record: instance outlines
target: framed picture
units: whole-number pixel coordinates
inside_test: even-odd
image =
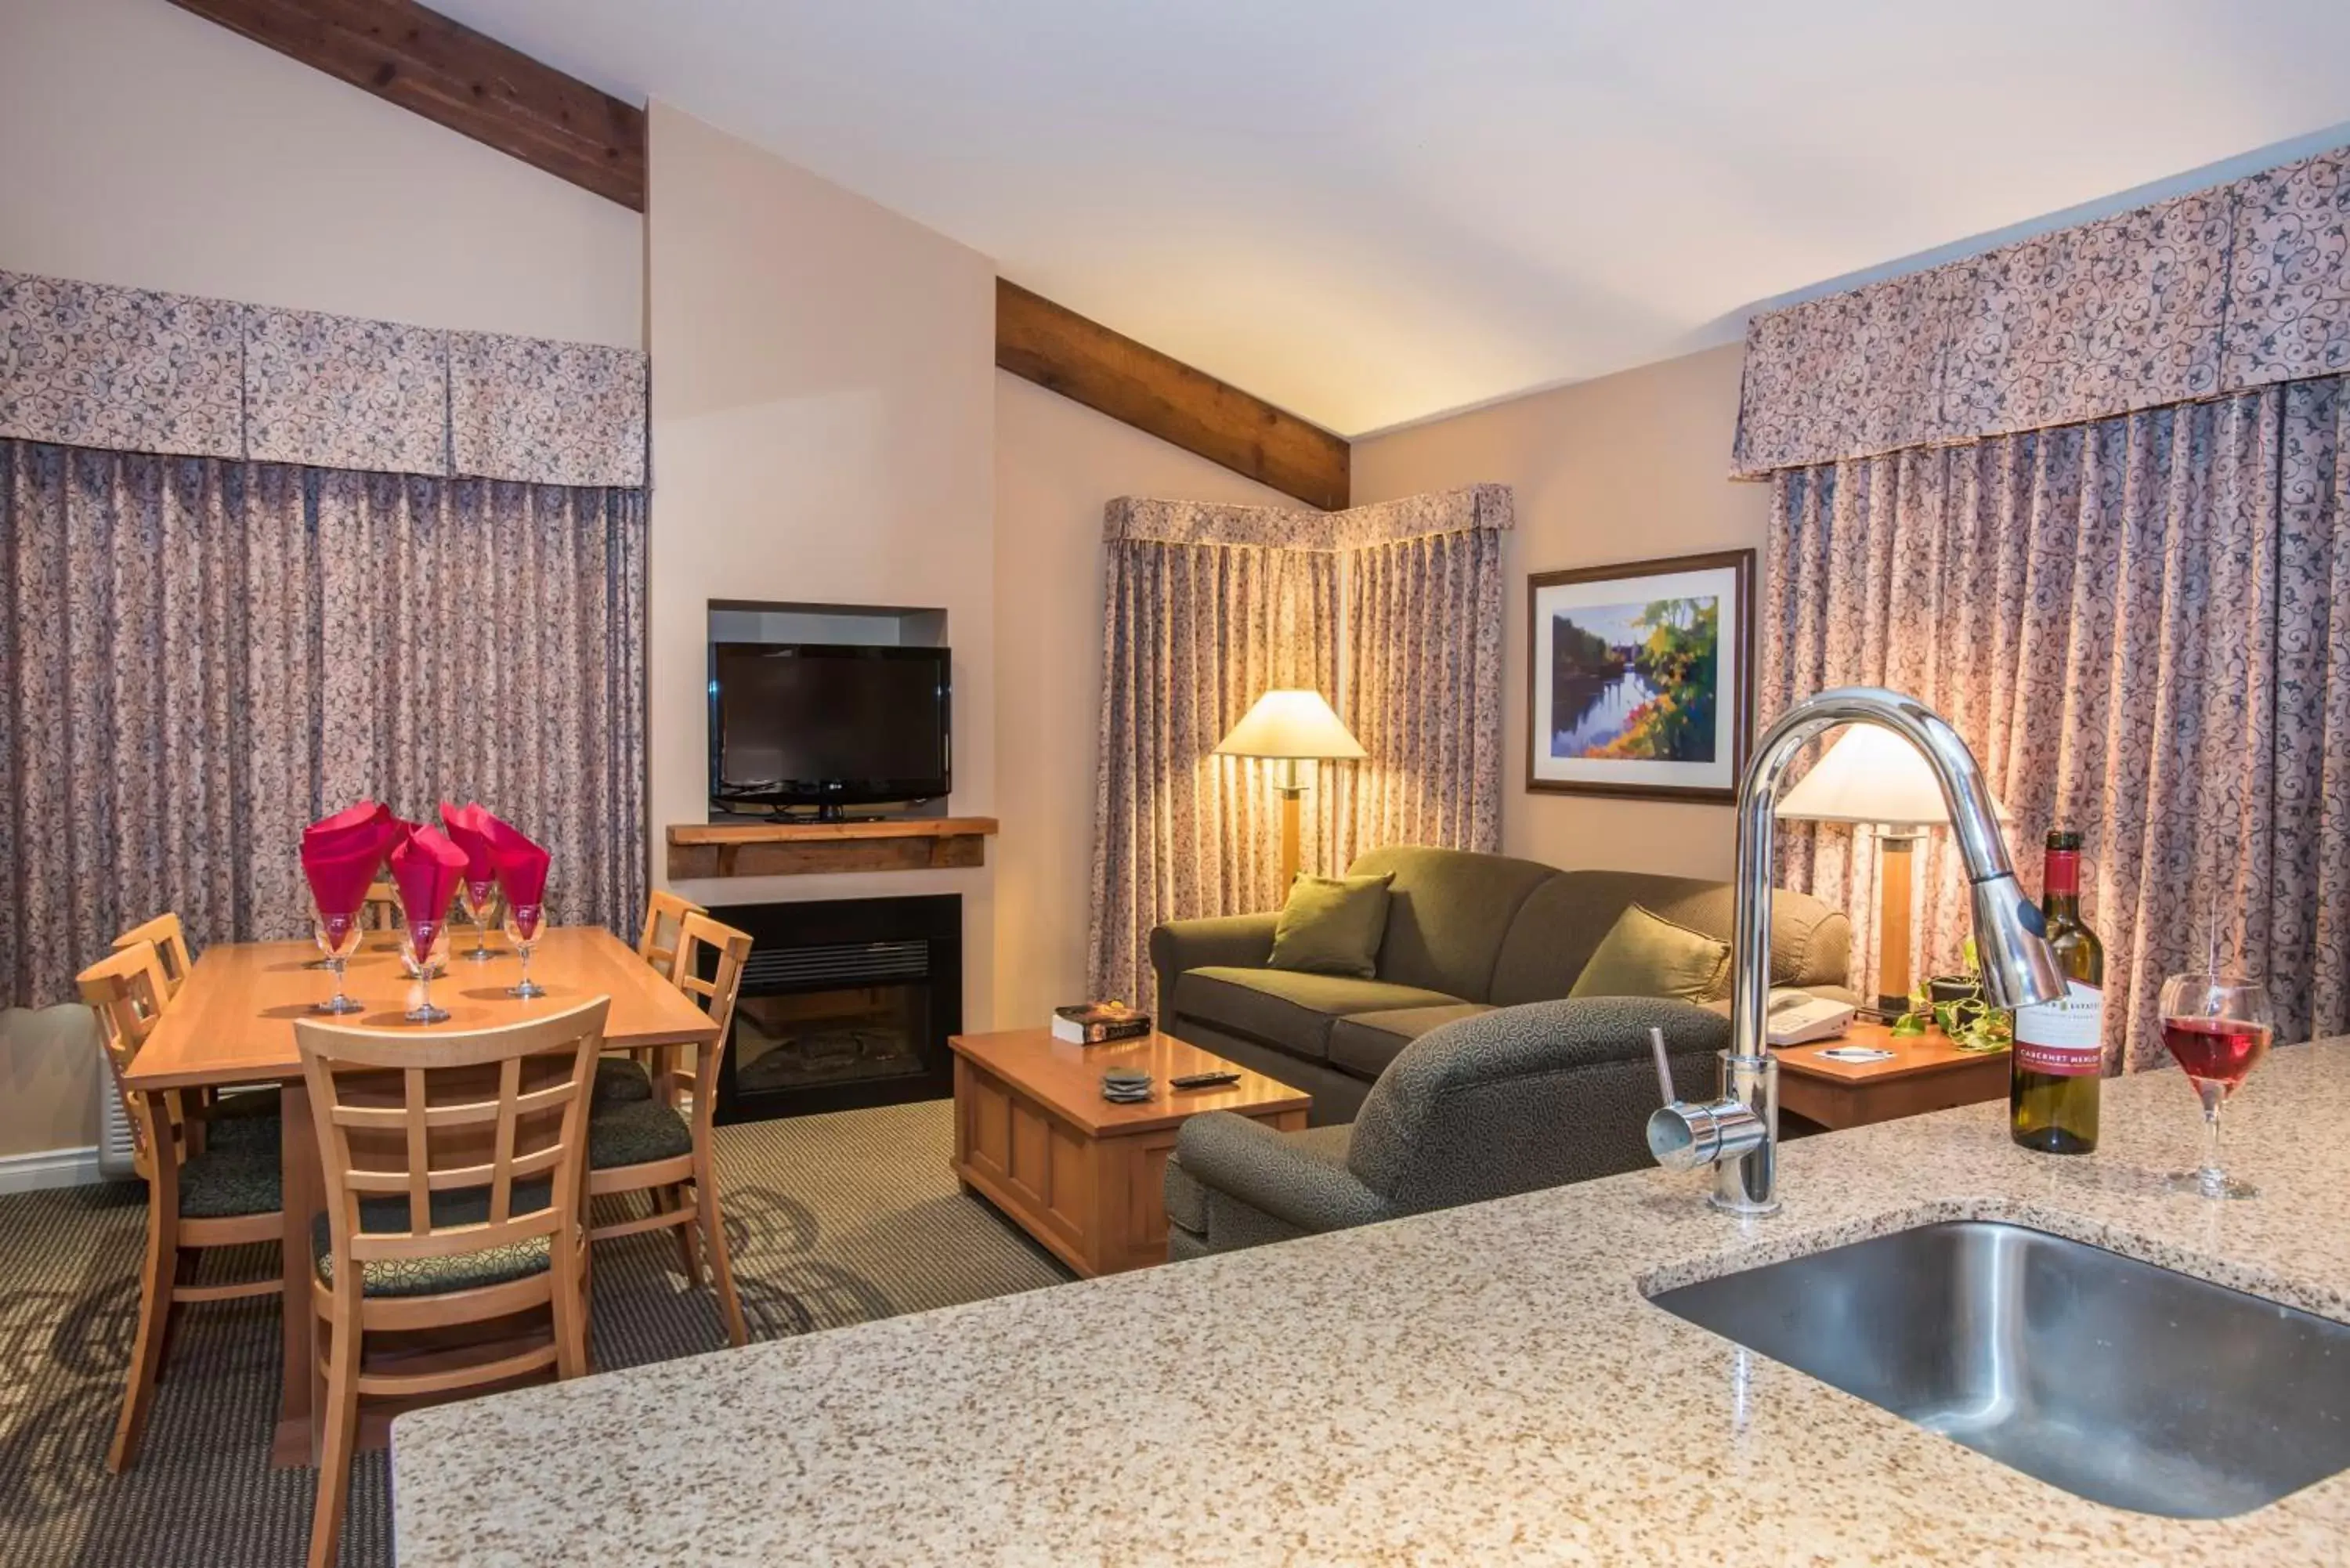
[[[1752,550],[1746,550],[1573,569],[1529,576],[1528,789],[1534,791],[1724,802],[1733,801],[1751,741],[1753,701]]]

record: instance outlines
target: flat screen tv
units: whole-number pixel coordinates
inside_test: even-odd
[[[733,811],[814,806],[823,817],[837,816],[844,806],[913,803],[946,796],[951,787],[951,651],[945,648],[721,642],[712,645],[710,691],[711,796],[713,805]]]

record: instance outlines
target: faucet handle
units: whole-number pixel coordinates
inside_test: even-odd
[[[1676,1103],[1678,1096],[1671,1074],[1668,1048],[1663,1031],[1660,1027],[1652,1026],[1648,1032],[1659,1084],[1660,1102],[1669,1106]]]

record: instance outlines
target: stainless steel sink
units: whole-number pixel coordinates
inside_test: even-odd
[[[1968,1221],[1933,1224],[1659,1293],[1658,1306],[2064,1490],[2111,1506],[2177,1518],[2224,1518],[2254,1510],[2350,1466],[2350,1326],[2089,1246],[2012,1224]]]

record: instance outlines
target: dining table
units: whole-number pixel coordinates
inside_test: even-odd
[[[155,1098],[157,1125],[166,1125],[163,1097],[173,1092],[277,1085],[281,1090],[283,1386],[271,1457],[276,1466],[307,1466],[316,1462],[312,1415],[312,1225],[325,1199],[322,1162],[293,1026],[301,1018],[430,1037],[525,1022],[556,1013],[598,996],[609,997],[605,1044],[611,1051],[699,1044],[715,1038],[716,1026],[700,1006],[611,932],[596,927],[549,927],[533,946],[528,973],[546,994],[525,1000],[508,994],[522,975],[522,959],[494,929],[486,935],[492,957],[469,958],[478,938],[470,927],[449,928],[446,968],[431,981],[431,999],[450,1016],[429,1025],[404,1020],[414,981],[403,967],[398,930],[370,931],[348,962],[343,989],[362,1008],[335,1018],[316,1011],[335,987],[312,941],[216,943],[203,950],[121,1080],[126,1090]]]

